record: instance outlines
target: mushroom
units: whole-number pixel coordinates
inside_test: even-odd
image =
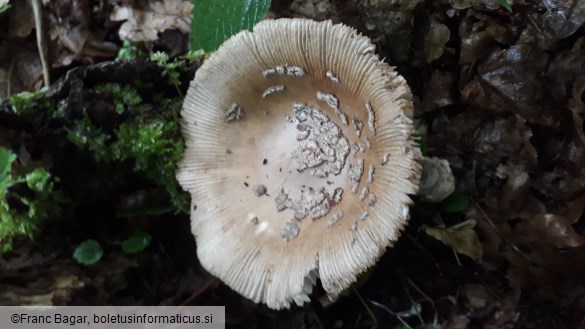
[[[434,157],[423,157],[421,162],[422,166],[422,171],[419,183],[419,191],[418,193],[422,200],[435,203],[441,202],[455,191],[455,179],[451,169],[447,160]]]
[[[253,301],[265,303],[271,308],[280,309],[307,302],[317,279],[332,299],[353,283],[358,275],[376,262],[388,246],[397,240],[409,217],[410,195],[416,193],[420,172],[420,152],[413,138],[411,93],[404,79],[389,65],[379,60],[369,39],[348,26],[303,19],[264,20],[256,25],[253,32],[243,31],[227,40],[202,66],[191,83],[182,110],[182,130],[187,145],[184,157],[179,165],[177,177],[183,188],[191,193],[193,208],[191,215],[192,231],[196,239],[198,257],[203,266],[233,289]]]

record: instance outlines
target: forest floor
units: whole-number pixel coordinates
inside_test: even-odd
[[[83,127],[71,124],[85,118],[79,109],[91,107],[88,119],[108,131],[130,121],[151,123],[149,110],[127,113],[120,117],[108,114],[116,105],[116,91],[109,90],[112,99],[101,99],[100,84],[130,85],[136,77],[155,83],[136,88],[140,101],[175,110],[201,59],[184,60],[174,80],[161,77],[169,67],[146,61],[109,62],[117,57],[141,59],[161,50],[173,58],[187,54],[190,39],[183,23],[191,8],[180,0],[146,1],[132,5],[131,1],[45,0],[44,10],[52,86],[42,99],[57,107],[65,100],[64,111],[39,116],[38,108],[19,116],[11,114],[6,100],[0,108],[0,144],[17,152],[19,166],[43,167],[60,179],[61,187],[74,197],[76,206],[65,221],[51,220],[34,239],[14,239],[12,250],[0,256],[0,304],[115,305],[226,305],[227,328],[585,328],[585,4],[584,0],[528,1],[501,2],[497,0],[368,0],[301,0],[273,1],[270,17],[305,17],[350,25],[372,39],[380,56],[397,68],[411,86],[415,99],[415,116],[421,123],[425,155],[448,160],[457,181],[457,192],[439,205],[417,201],[409,225],[401,238],[357,284],[334,303],[325,302],[322,291],[315,291],[312,304],[276,312],[243,298],[206,272],[198,263],[188,215],[155,210],[152,214],[131,214],[134,209],[148,203],[166,204],[168,196],[141,175],[135,174],[136,162],[110,160],[96,163],[95,143],[66,141]],[[43,86],[43,70],[37,47],[31,4],[17,0],[0,17],[0,101],[22,91],[35,92]],[[103,259],[89,267],[81,264],[72,256],[77,245],[88,239],[96,239],[103,244]],[[138,230],[150,233],[152,241],[143,252],[130,253],[120,250],[119,242]],[[163,180],[164,191],[172,194],[176,186]],[[170,105],[150,93],[157,93],[176,102]],[[133,151],[120,143],[120,153]],[[146,160],[157,165],[155,157]]]

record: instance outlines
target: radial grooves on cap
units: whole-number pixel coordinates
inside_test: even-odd
[[[320,278],[326,292],[334,296],[354,282],[358,274],[374,264],[389,245],[398,238],[407,219],[402,210],[412,202],[408,195],[416,192],[416,187],[408,178],[417,175],[416,151],[405,152],[404,144],[411,145],[413,127],[408,115],[412,112],[411,94],[403,78],[367,50],[373,46],[368,39],[347,26],[301,19],[264,20],[254,28],[254,33],[243,31],[232,37],[198,69],[185,99],[182,114],[182,130],[187,146],[184,157],[178,167],[177,177],[182,186],[190,192],[198,210],[191,213],[192,229],[197,241],[197,253],[202,265],[236,291],[256,302],[263,302],[272,308],[280,309],[307,301],[316,277]],[[273,200],[278,190],[264,180],[285,180],[280,173],[268,173],[267,169],[282,160],[284,170],[293,168],[277,155],[271,156],[267,165],[260,164],[266,154],[255,154],[251,148],[262,143],[261,134],[271,130],[257,125],[266,117],[284,119],[284,115],[290,115],[295,84],[310,94],[311,98],[295,100],[317,106],[339,125],[353,144],[368,138],[373,146],[354,158],[350,154],[340,176],[345,176],[350,162],[355,163],[357,158],[367,158],[359,188],[366,186],[377,198],[376,205],[372,207],[352,194],[347,183],[341,204],[355,202],[360,206],[344,210],[344,217],[328,228],[327,221],[339,208],[333,208],[327,216],[313,221],[309,217],[300,222],[301,232],[298,237],[287,242],[278,236],[283,223],[291,219],[288,210],[277,214]],[[317,90],[339,97],[339,109],[348,116],[349,126],[342,126],[334,111],[314,97]],[[306,74],[301,77],[278,75],[263,76],[262,71],[286,64],[302,67]],[[234,102],[242,106],[246,114],[241,120],[225,123],[221,117]],[[370,102],[375,112],[376,135],[367,128],[366,102]],[[257,184],[267,185],[270,196],[255,197],[250,188]],[[363,124],[361,139],[355,139],[354,116],[358,116]],[[284,85],[285,89],[262,98],[262,93],[270,87]],[[357,230],[351,229],[359,213],[367,210],[370,214],[365,220],[357,222]],[[371,183],[366,180],[369,163],[375,165],[375,177]],[[332,83],[325,74],[328,69],[341,79],[339,84]],[[268,106],[290,100],[286,111]],[[248,216],[252,213],[259,218],[257,225],[251,224]],[[379,163],[385,154],[390,154],[388,163],[383,166]]]

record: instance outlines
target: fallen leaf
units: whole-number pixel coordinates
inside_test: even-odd
[[[486,288],[483,285],[470,283],[461,286],[459,294],[462,301],[465,306],[471,311],[478,313],[484,313],[492,307],[493,299]]]
[[[448,41],[450,37],[450,31],[448,27],[437,20],[433,17],[430,22],[429,30],[425,38],[424,53],[425,51],[425,59],[426,63],[430,63],[438,58],[442,55],[444,51],[445,45]]]
[[[118,46],[113,42],[107,40],[108,31],[107,33],[105,26],[96,25],[94,21],[97,17],[92,10],[92,3],[88,0],[78,0],[74,1],[66,0],[60,0],[47,2],[44,9],[46,13],[48,30],[47,35],[53,44],[49,47],[52,67],[58,67],[69,66],[75,61],[86,63],[92,63],[101,60],[114,58],[118,51]]]
[[[450,105],[454,103],[455,78],[452,72],[440,70],[433,70],[430,79],[425,84],[423,91],[422,108],[424,112],[429,112],[436,109]]]
[[[12,8],[10,9],[9,22],[9,31],[8,35],[12,37],[24,38],[28,36],[34,28],[35,24],[32,7],[30,0],[26,1],[16,1],[11,4]],[[1,0],[0,1],[0,8],[4,5]],[[5,4],[9,2],[6,0]]]
[[[543,35],[551,39],[561,39],[569,36],[579,29],[585,21],[585,5],[583,0],[540,0],[537,6],[533,6],[530,15],[531,21],[538,26],[541,32],[539,35]]]
[[[497,20],[490,16],[473,9],[469,9],[459,25],[459,32],[461,40],[460,45],[459,64],[474,64],[480,62],[489,55],[492,49],[499,43],[508,44],[512,39],[509,29],[502,25]]]
[[[546,214],[538,214],[528,219],[524,219],[517,225],[515,229],[518,233],[516,240],[519,244],[531,246],[531,249],[538,252],[541,249],[548,249],[542,252],[554,251],[554,248],[560,249],[569,248],[573,248],[585,245],[585,236],[581,234],[576,233],[572,225],[564,216],[548,213]]]
[[[549,127],[558,127],[560,121],[558,111],[551,110],[552,105],[547,103],[547,91],[544,81],[541,76],[549,56],[527,44],[518,44],[502,50],[496,50],[491,54],[486,62],[478,67],[478,74],[476,78],[465,86],[462,92],[462,98],[466,101],[496,113],[500,113],[509,111],[518,114],[531,123],[537,123]]]
[[[162,1],[150,1],[141,8],[133,7],[129,4],[116,6],[111,14],[110,19],[114,21],[125,21],[120,28],[119,33],[120,40],[143,41],[153,41],[158,39],[158,33],[170,29],[177,29],[184,33],[190,32],[191,18],[191,12],[193,8],[193,4],[189,1],[179,0],[164,0]]]
[[[472,7],[484,7],[488,9],[495,10],[499,8],[500,6],[499,0],[450,0],[451,5],[456,9],[466,9]]]
[[[476,225],[475,220],[471,219],[448,228],[442,228],[438,227],[434,228],[426,226],[423,226],[424,232],[452,248],[457,252],[468,256],[476,261],[481,261],[482,257],[482,248],[481,243],[474,229]]]

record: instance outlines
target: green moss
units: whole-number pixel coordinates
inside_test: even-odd
[[[5,149],[0,147],[0,187],[6,186],[4,182],[8,180],[10,177],[11,170],[12,166],[12,164],[16,159],[16,155],[13,153]]]
[[[67,102],[66,100],[62,100],[58,102],[57,105],[56,109],[51,113],[51,118],[55,119],[56,118],[64,118],[66,113],[67,107]]]
[[[147,57],[144,51],[144,47],[143,43],[140,43],[128,40],[125,40],[122,45],[115,60],[117,61],[124,60],[129,60],[144,59]]]
[[[176,164],[181,157],[184,151],[184,145],[175,138],[178,127],[178,121],[163,122],[161,121],[145,122],[139,119],[139,122],[121,125],[117,133],[117,141],[112,144],[111,148],[113,155],[116,160],[124,161],[129,159],[134,161],[134,170],[138,172],[143,172],[150,180],[166,189],[170,196],[174,206],[180,211],[188,212],[188,198],[182,191],[176,180],[175,176]]]
[[[172,204],[176,211],[188,212],[189,198],[188,194],[181,189],[175,177],[176,164],[182,156],[184,151],[184,144],[180,132],[180,110],[182,102],[181,98],[169,99],[161,95],[154,95],[152,104],[143,103],[138,91],[131,87],[113,83],[96,86],[96,92],[111,94],[116,111],[121,114],[131,114],[126,121],[121,123],[111,134],[93,124],[86,113],[82,119],[76,121],[72,128],[67,129],[68,139],[78,146],[93,152],[96,162],[132,162],[134,170],[145,175],[154,185],[164,187],[171,199]]]
[[[67,136],[68,139],[79,147],[87,149],[91,151],[97,161],[106,161],[110,159],[110,152],[107,147],[107,141],[112,137],[100,129],[92,124],[86,112],[85,111],[82,119],[75,121],[73,128],[70,129],[66,128]]]
[[[33,92],[24,92],[10,96],[9,100],[12,106],[14,112],[19,114],[28,113],[32,112],[35,106],[36,105],[34,101],[39,99],[44,93],[44,90]]]
[[[99,93],[107,93],[111,95],[116,109],[117,113],[121,114],[130,109],[136,106],[142,102],[142,99],[136,89],[129,86],[123,85],[116,83],[107,83],[96,86],[96,91]]]
[[[204,50],[203,49],[199,49],[197,50],[189,50],[187,54],[184,57],[191,63],[195,62],[196,61],[205,59],[206,55]]]
[[[151,60],[157,63],[157,65],[163,69],[162,75],[168,79],[168,83],[173,86],[177,89],[178,94],[181,94],[180,89],[179,90],[181,84],[180,79],[180,74],[177,70],[185,65],[185,60],[181,59],[176,59],[173,61],[169,61],[169,55],[163,52],[156,52],[151,56]]]
[[[42,226],[47,220],[56,218],[61,214],[62,206],[67,202],[62,192],[56,190],[55,185],[59,180],[41,167],[19,176],[13,176],[9,170],[17,156],[6,150],[0,148],[0,160],[7,159],[4,163],[3,168],[0,167],[0,252],[6,252],[12,249],[12,242],[15,237],[22,236],[32,237],[39,232]],[[8,190],[10,186],[25,183],[30,191],[25,196]],[[25,206],[26,210],[20,210],[12,209],[7,201],[7,196],[17,200]]]

